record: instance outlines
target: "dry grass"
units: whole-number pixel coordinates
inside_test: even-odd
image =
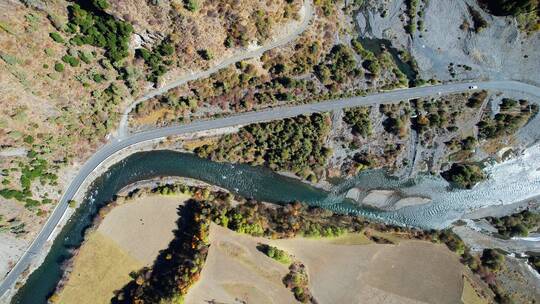
[[[258,241],[267,242],[266,239],[255,238],[245,235],[238,234],[225,228],[212,224],[210,231],[210,237],[211,247],[199,281],[190,290],[185,298],[185,304],[193,304],[206,303],[213,300],[217,303],[238,303],[242,301],[246,303],[295,303],[293,295],[282,283],[282,279],[288,271],[286,266],[268,257],[256,249]]]
[[[189,198],[188,196],[146,196],[116,207],[108,214],[100,225],[98,231],[112,239],[124,250],[132,256],[142,261],[146,264],[152,263],[160,250],[166,248],[168,244],[174,237],[173,230],[177,227],[176,222],[178,217],[177,213],[177,209],[179,205]]]
[[[486,299],[479,295],[468,277],[464,276],[463,285],[463,290],[461,298],[463,304],[487,304],[489,303]]]
[[[386,247],[378,252],[372,259],[365,273],[366,282],[371,286],[392,294],[422,302],[444,304],[460,303],[463,283],[462,275],[463,267],[455,254],[451,252],[443,245],[435,245],[427,242],[409,241],[403,241],[397,246]]]
[[[57,303],[73,303],[84,304],[109,303],[114,291],[120,288],[130,281],[129,272],[139,270],[144,264],[139,260],[132,257],[115,242],[108,237],[99,232],[95,232],[90,234],[87,241],[75,259],[73,270],[63,290],[58,294]]]
[[[57,303],[77,303],[81,304],[108,303],[114,291],[121,288],[131,280],[129,273],[151,264],[162,249],[166,248],[173,237],[173,231],[176,227],[176,221],[178,217],[176,211],[179,205],[189,197],[185,196],[146,196],[116,207],[108,213],[95,232],[91,232],[74,260],[73,271],[69,276],[65,287],[58,295]]]
[[[373,233],[399,243],[398,245],[382,245],[373,243],[363,233],[349,234],[336,238],[300,238],[280,240],[270,240],[237,234],[214,224],[211,229],[210,239],[212,244],[201,279],[190,291],[186,297],[186,303],[202,303],[213,300],[219,303],[237,303],[234,301],[245,301],[249,303],[293,303],[282,298],[285,292],[279,278],[284,275],[280,265],[255,250],[256,242],[264,242],[284,250],[306,265],[310,279],[310,289],[319,303],[388,303],[403,304],[426,303],[460,303],[463,291],[462,266],[455,255],[444,246],[425,242],[404,240],[391,233]]]
[[[338,245],[362,245],[373,244],[373,242],[362,232],[358,233],[348,233],[342,236],[331,239],[330,238],[330,243]]]
[[[183,148],[187,150],[192,151],[197,148],[202,146],[207,145],[215,144],[218,140],[218,138],[214,137],[203,137],[205,138],[191,140],[183,142]]]
[[[151,125],[164,118],[169,116],[173,114],[171,110],[166,108],[162,108],[157,110],[153,111],[149,114],[141,117],[136,116],[136,118],[132,119],[131,123],[138,125],[144,126],[147,125]]]
[[[332,240],[291,239],[271,241],[271,244],[285,250],[293,255],[307,266],[310,282],[310,289],[319,303],[451,303],[459,303],[462,292],[462,266],[455,255],[444,246],[425,242],[401,240],[398,245],[367,244],[363,245],[344,245],[334,244]],[[397,237],[384,233],[385,237],[397,241]]]

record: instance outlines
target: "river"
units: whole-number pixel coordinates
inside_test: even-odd
[[[156,151],[136,153],[113,166],[104,174],[93,182],[83,202],[59,234],[42,265],[30,275],[26,283],[13,298],[12,303],[22,303],[27,304],[46,303],[46,299],[54,290],[62,275],[61,264],[71,257],[71,249],[78,247],[83,240],[84,231],[89,227],[100,206],[111,200],[120,189],[134,182],[160,176],[180,176],[201,180],[224,188],[243,196],[273,203],[296,201],[301,201],[340,212],[347,212],[390,223],[427,228],[441,228],[460,218],[468,211],[495,204],[507,204],[540,195],[540,170],[535,167],[540,165],[540,144],[528,148],[524,154],[504,163],[489,165],[486,170],[490,176],[489,180],[478,185],[472,190],[453,190],[448,188],[448,183],[439,177],[429,176],[420,176],[411,180],[399,180],[386,176],[383,171],[377,170],[365,172],[354,178],[337,185],[329,192],[312,187],[294,179],[279,175],[266,168],[244,165],[213,162],[190,154],[168,151]],[[430,197],[433,202],[427,205],[411,207],[389,212],[379,211],[355,205],[352,201],[343,198],[346,191],[355,186],[359,186],[366,190],[373,189],[398,189],[404,194]]]

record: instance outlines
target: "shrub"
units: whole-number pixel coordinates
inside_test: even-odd
[[[192,12],[198,11],[199,5],[197,1],[198,0],[184,0],[184,7],[188,10]]]
[[[166,60],[162,57],[173,55],[175,51],[173,45],[168,39],[164,39],[158,46],[151,51],[144,48],[140,48],[136,50],[136,56],[143,59],[145,63],[150,69],[151,73],[147,78],[147,80],[153,82],[157,82],[160,76],[164,75],[168,70],[166,66],[171,64],[173,61]]]
[[[104,10],[108,8],[109,6],[109,2],[108,4],[107,0],[92,0],[92,4],[96,7],[101,10]]]
[[[83,51],[79,51],[79,59],[85,63],[88,64],[90,64],[93,57],[91,54]]]
[[[55,63],[54,67],[55,71],[59,72],[63,72],[64,70],[64,65],[62,63],[58,62],[56,63]]]
[[[513,108],[518,105],[518,102],[516,100],[508,98],[503,98],[501,103],[500,106],[500,110],[503,111],[507,111]]]
[[[207,60],[207,61],[212,59],[213,57],[213,56],[210,51],[207,50],[207,49],[203,49],[198,51],[197,52],[202,59]]]
[[[486,267],[495,272],[501,270],[504,264],[505,258],[505,256],[495,249],[484,249],[481,257],[482,265]]]
[[[62,57],[62,61],[69,64],[71,67],[75,67],[79,66],[79,60],[76,58],[70,55],[65,55]]]
[[[291,263],[291,259],[288,253],[276,247],[270,245],[264,244],[260,244],[257,248],[257,249],[265,254],[269,257],[283,264],[289,265]]]
[[[474,24],[475,32],[478,33],[485,29],[488,25],[486,20],[482,17],[481,13],[477,11],[470,6],[468,8]]]
[[[446,180],[456,185],[461,188],[471,189],[475,185],[480,182],[486,179],[486,176],[478,165],[472,164],[460,164],[454,163],[450,169],[446,171],[441,174]]]
[[[352,132],[361,136],[364,138],[366,138],[372,134],[372,125],[369,116],[370,107],[358,107],[354,108],[345,110],[344,121],[348,124],[352,126]]]
[[[70,17],[68,27],[72,28],[76,35],[72,40],[75,44],[79,45],[86,44],[91,45],[105,49],[105,56],[112,62],[117,62],[128,56],[128,43],[133,29],[131,24],[123,21],[117,20],[112,16],[103,11],[103,7],[107,7],[108,3],[104,0],[93,0],[92,3],[96,12],[86,10],[76,3],[68,7]]]
[[[315,74],[323,84],[339,84],[347,82],[352,78],[359,75],[361,72],[357,67],[357,63],[350,48],[343,44],[339,44],[334,46],[331,50],[325,57],[324,61],[322,62],[314,68]]]
[[[24,137],[23,141],[28,144],[32,144],[34,142],[34,138],[30,135],[28,135]]]
[[[96,83],[100,83],[104,80],[104,76],[101,74],[97,74],[97,73],[93,75],[92,78]]]
[[[54,41],[59,43],[63,43],[65,42],[61,35],[59,33],[55,32],[52,32],[51,31],[50,36]]]

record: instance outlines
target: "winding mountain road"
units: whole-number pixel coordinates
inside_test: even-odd
[[[261,56],[266,51],[285,45],[294,40],[306,30],[313,18],[313,4],[312,0],[305,0],[299,14],[301,15],[302,21],[298,24],[293,24],[294,28],[290,33],[281,37],[274,39],[267,44],[253,49],[248,49],[222,61],[218,64],[206,70],[192,73],[185,75],[157,89],[153,90],[131,103],[124,111],[122,115],[118,130],[118,136],[123,137],[127,135],[128,129],[129,114],[135,109],[138,104],[157,96],[161,95],[174,88],[191,81],[208,77],[222,69],[241,61]]]
[[[68,207],[68,203],[75,195],[91,173],[101,164],[116,153],[126,148],[142,142],[162,138],[169,136],[221,128],[275,120],[318,112],[324,112],[346,108],[367,105],[377,105],[383,103],[395,103],[405,100],[416,98],[448,94],[469,91],[471,86],[475,86],[479,89],[493,90],[504,92],[516,92],[526,94],[540,99],[540,88],[535,86],[515,81],[486,81],[484,82],[456,83],[432,86],[402,89],[359,97],[343,98],[318,103],[276,108],[239,114],[224,118],[194,122],[188,124],[155,129],[137,133],[119,139],[115,139],[101,148],[85,163],[71,183],[46,223],[32,244],[14,267],[0,284],[0,297],[12,287],[21,275],[29,266],[35,257],[35,253],[40,252],[57,226]]]

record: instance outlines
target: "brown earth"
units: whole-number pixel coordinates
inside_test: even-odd
[[[57,303],[109,303],[114,291],[119,289],[131,281],[130,272],[138,270],[144,266],[150,266],[160,250],[164,249],[173,238],[173,233],[178,217],[176,210],[181,203],[186,200],[187,196],[145,196],[116,207],[109,212],[100,224],[96,231],[90,232],[86,240],[73,260],[72,270],[68,275],[63,287],[54,297]]]
[[[252,303],[294,303],[283,299],[291,292],[286,290],[281,280],[286,272],[284,266],[272,260],[256,250],[258,242],[268,243],[284,250],[307,266],[311,292],[319,303],[460,303],[463,289],[463,267],[456,255],[449,251],[445,246],[426,242],[401,240],[398,245],[386,245],[374,244],[361,235],[352,235],[331,239],[310,239],[300,238],[281,240],[270,240],[238,234],[213,224],[210,231],[211,248],[199,282],[195,284],[186,297],[186,303],[200,303],[213,300],[217,302],[234,303],[245,301]]]

